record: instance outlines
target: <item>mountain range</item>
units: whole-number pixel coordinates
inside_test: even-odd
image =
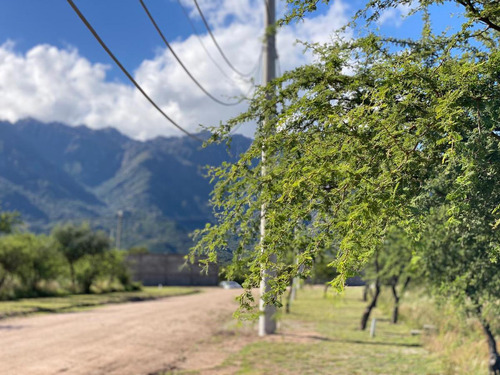
[[[206,165],[216,166],[225,161],[233,161],[250,146],[251,139],[238,135],[234,135],[229,151],[226,145],[213,145],[203,148],[200,142],[188,137],[159,137],[144,142],[131,139],[112,128],[94,130],[84,126],[72,127],[59,123],[43,123],[33,119],[26,119],[14,123],[0,122],[0,203],[3,210],[20,212],[27,228],[36,232],[47,232],[57,224],[71,222],[77,224],[87,220],[93,227],[107,230],[113,237],[116,233],[118,211],[123,211],[121,247],[144,246],[155,252],[185,253],[191,244],[188,233],[212,220],[212,212],[208,202],[211,187],[206,175]],[[204,138],[209,134],[199,134]]]

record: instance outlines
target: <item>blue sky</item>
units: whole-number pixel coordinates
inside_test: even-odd
[[[137,139],[146,139],[161,135],[179,135],[177,131],[164,121],[131,86],[80,21],[65,0],[16,0],[0,2],[0,119],[12,121],[29,116],[45,121],[60,121],[72,125],[85,124],[94,128],[112,126]],[[232,108],[222,107],[211,101],[193,84],[168,53],[143,11],[138,0],[75,0],[78,6],[117,56],[166,112],[190,131],[195,131],[200,123],[214,126],[245,109],[244,104]],[[185,64],[207,89],[223,101],[251,88],[252,84],[241,79],[231,71],[218,54],[196,12],[192,0],[182,0],[198,30],[203,44],[226,72],[224,76],[209,60],[176,0],[146,0],[147,5]],[[250,70],[258,57],[262,32],[263,0],[198,0],[229,59],[241,70]],[[309,16],[306,21],[279,31],[278,43],[281,69],[290,69],[311,60],[311,56],[302,53],[302,48],[294,44],[296,39],[321,42],[328,41],[333,30],[345,23],[356,9],[363,4],[363,0],[349,1],[335,1]],[[418,36],[420,23],[419,15],[403,20],[405,8],[389,10],[383,16],[379,25],[381,32],[391,36],[407,37]],[[460,24],[460,17],[450,17],[451,13],[460,13],[461,9],[449,4],[433,9],[432,14],[437,30]],[[240,131],[251,136],[254,127],[248,126]],[[254,82],[260,81],[257,73]]]
[[[17,0],[0,2],[0,44],[9,39],[16,43],[16,50],[24,52],[39,44],[50,44],[60,48],[77,47],[80,53],[92,62],[108,62],[109,58],[81,22],[65,0]],[[125,0],[85,1],[74,1],[92,24],[114,51],[130,68],[137,68],[145,58],[153,58],[157,49],[161,46],[161,41],[149,22],[138,0]],[[167,38],[174,40],[188,37],[191,33],[191,28],[176,0],[149,0],[147,5],[163,27],[163,31]],[[202,30],[202,25],[195,19],[198,27]]]

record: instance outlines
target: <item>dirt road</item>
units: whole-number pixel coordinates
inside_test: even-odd
[[[157,374],[167,370],[182,369],[202,370],[212,368],[223,360],[228,351],[237,350],[234,346],[227,348],[218,347],[215,337],[224,333],[224,327],[230,319],[231,313],[237,308],[233,298],[239,294],[239,290],[225,290],[217,288],[207,288],[202,293],[147,302],[114,305],[83,312],[15,318],[0,321],[0,374],[6,375],[75,374],[96,375],[105,374],[128,375]]]

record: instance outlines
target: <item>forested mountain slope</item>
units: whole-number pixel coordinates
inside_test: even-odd
[[[133,140],[112,129],[93,130],[83,126],[71,127],[58,123],[45,124],[33,119],[26,119],[16,123],[0,122],[0,201],[3,210],[18,210],[29,227],[37,231],[48,231],[55,223],[68,221],[77,222],[88,221],[94,226],[113,232],[116,225],[116,211],[124,211],[122,245],[127,246],[148,245],[153,251],[185,252],[190,245],[187,233],[211,220],[211,212],[208,201],[211,188],[208,179],[204,177],[206,165],[218,165],[222,162],[234,159],[249,146],[251,140],[241,136],[235,136],[229,153],[225,145],[213,145],[203,149],[200,143],[187,137],[161,137],[145,142]]]

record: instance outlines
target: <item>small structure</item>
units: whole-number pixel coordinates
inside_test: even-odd
[[[209,265],[208,273],[204,272],[199,264],[193,264],[187,263],[183,255],[171,254],[135,254],[127,256],[127,263],[131,272],[133,280],[140,282],[146,286],[166,285],[189,286],[216,286],[218,283],[218,267],[215,265]]]

